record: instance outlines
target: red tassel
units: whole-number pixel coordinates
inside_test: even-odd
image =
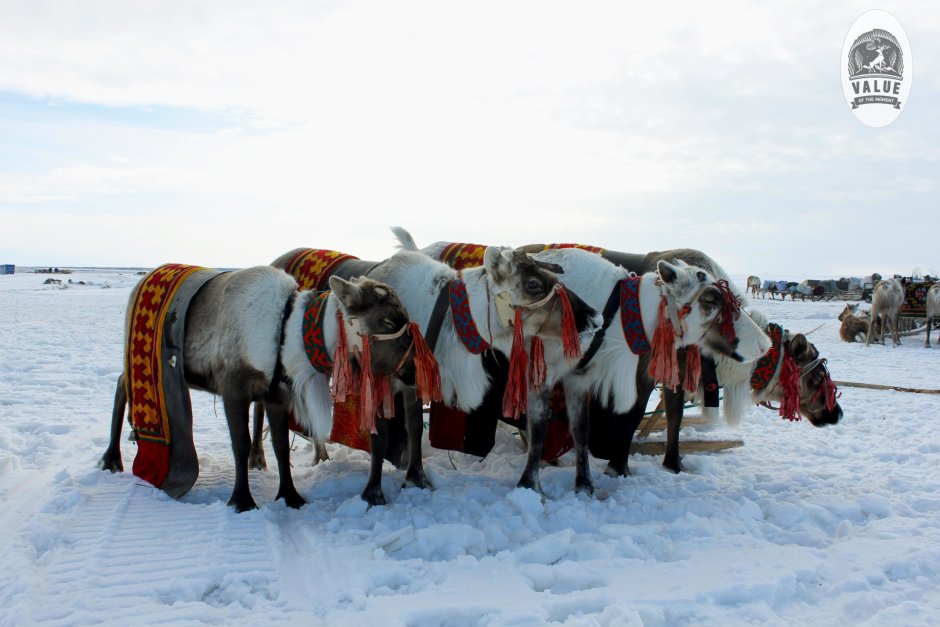
[[[513,342],[511,350],[508,378],[503,400],[503,417],[518,419],[525,411],[527,406],[527,384],[526,377],[527,357],[525,349],[525,343],[521,310],[516,308],[515,313]]]
[[[675,331],[670,318],[666,310],[667,304],[666,298],[662,297],[660,304],[657,323],[654,334],[648,372],[651,378],[656,382],[662,383],[664,387],[675,389],[679,386],[678,369],[678,363],[675,345]]]
[[[361,377],[360,382],[360,430],[367,430],[373,434],[377,433],[375,425],[375,417],[378,407],[375,385],[375,378],[371,364],[371,350],[370,343],[367,338],[363,343],[363,348],[360,358]]]
[[[701,376],[701,354],[698,346],[691,345],[687,347],[686,360],[686,365],[685,376],[683,385],[683,389],[690,393],[696,393]]]
[[[375,380],[374,391],[375,397],[379,403],[378,408],[378,415],[386,419],[390,419],[394,417],[394,405],[390,390],[390,379],[388,375],[376,375]]]
[[[442,400],[441,381],[438,365],[421,332],[417,323],[411,322],[409,323],[414,345],[414,360],[416,372],[416,381],[417,395],[425,403]]]
[[[721,294],[722,300],[721,311],[719,317],[720,321],[719,326],[720,333],[728,340],[734,340],[736,336],[734,326],[734,322],[740,317],[741,301],[735,297],[727,280],[721,279],[716,281],[716,286]]]
[[[833,410],[836,404],[836,399],[841,396],[841,393],[837,393],[837,387],[834,383],[829,375],[827,373],[814,396],[814,401],[818,399],[820,396],[824,396],[827,408],[830,412]]]
[[[800,371],[793,357],[785,350],[779,378],[779,384],[782,389],[782,399],[779,410],[779,414],[786,419],[793,421],[801,421],[800,406],[801,394]]]
[[[582,354],[579,335],[570,301],[564,287],[559,286],[556,289],[562,308],[562,340],[564,353],[564,357],[569,360],[577,360],[581,358]]]
[[[544,347],[542,341],[537,335],[531,338],[530,351],[530,363],[529,378],[530,384],[535,390],[544,386],[547,378],[545,361],[544,356]]]
[[[337,310],[337,329],[338,339],[336,348],[333,353],[332,396],[334,402],[345,402],[348,395],[354,395],[352,371],[345,329],[345,325],[341,311]]]

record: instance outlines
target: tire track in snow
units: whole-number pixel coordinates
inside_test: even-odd
[[[106,621],[140,624],[164,623],[169,620],[213,621],[248,618],[253,612],[277,602],[276,573],[267,526],[262,523],[260,511],[237,515],[221,501],[208,505],[191,505],[170,500],[161,493],[128,477],[98,477],[87,475],[91,490],[68,478],[57,485],[54,494],[32,526],[33,545],[40,556],[33,580],[39,583],[20,601],[20,613],[27,622],[71,624]],[[60,598],[74,599],[76,603],[58,604]]]

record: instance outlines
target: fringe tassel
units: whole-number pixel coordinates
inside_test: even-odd
[[[377,433],[375,422],[375,416],[378,409],[379,401],[376,394],[376,382],[371,363],[371,350],[370,343],[367,338],[363,343],[363,347],[360,359],[361,378],[360,383],[360,430],[367,430],[373,434]]]
[[[347,396],[354,395],[352,370],[343,317],[341,311],[337,310],[337,327],[338,339],[336,348],[333,354],[332,388],[331,393],[334,402],[346,402]]]
[[[683,385],[683,389],[690,393],[696,393],[701,377],[701,354],[698,346],[692,345],[687,347],[686,360],[686,367]]]
[[[534,336],[531,340],[530,349],[530,360],[529,381],[531,385],[535,390],[544,386],[547,378],[545,361],[544,356],[544,347],[542,341],[538,336]]]
[[[655,329],[648,373],[655,382],[661,382],[665,388],[675,389],[679,386],[678,369],[678,363],[675,345],[675,331],[670,318],[666,310],[667,306],[666,298],[662,297],[659,308],[657,324]]]
[[[503,400],[503,416],[516,419],[527,409],[527,386],[526,375],[527,359],[523,329],[522,315],[520,309],[515,309],[514,334],[510,358],[509,373]]]
[[[572,307],[565,288],[559,285],[557,292],[562,308],[562,340],[564,353],[564,357],[568,360],[579,360],[582,356],[580,339],[575,320]]]
[[[814,401],[819,399],[820,395],[824,397],[827,409],[832,412],[836,404],[836,400],[841,396],[841,393],[837,393],[837,387],[834,383],[829,375],[827,373],[814,396]]]
[[[779,384],[782,389],[782,399],[778,413],[784,418],[793,421],[801,421],[800,406],[801,393],[800,384],[800,371],[793,357],[785,350],[779,378]]]
[[[417,323],[411,321],[409,324],[414,344],[414,358],[416,373],[416,381],[417,395],[425,403],[442,400],[441,379],[438,365],[421,332]]]
[[[719,328],[721,334],[728,340],[733,340],[736,336],[734,325],[735,321],[740,317],[741,301],[735,297],[727,280],[720,279],[716,281],[716,285],[721,295],[722,299]]]

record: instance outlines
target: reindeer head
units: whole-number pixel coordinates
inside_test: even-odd
[[[727,285],[719,282],[706,270],[689,265],[679,259],[672,263],[661,260],[657,264],[657,271],[662,282],[664,294],[673,303],[683,331],[677,339],[677,346],[698,345],[707,356],[717,354],[731,357],[738,361],[753,361],[770,349],[770,342],[766,335],[750,317],[740,313],[740,303]]]
[[[810,421],[814,426],[819,427],[837,423],[844,415],[836,399],[836,392],[826,365],[826,360],[820,358],[818,350],[803,334],[799,333],[789,339],[787,349],[795,361],[800,371],[800,413]],[[774,394],[780,394],[778,386]]]
[[[392,288],[383,283],[366,278],[360,278],[349,281],[332,275],[329,279],[330,288],[342,305],[345,319],[350,325],[347,329],[347,336],[357,331],[364,341],[370,341],[372,367],[378,374],[389,375],[398,373],[404,377],[413,376],[414,364],[413,337],[408,327],[409,319],[407,311]],[[349,337],[350,347],[356,343],[353,337]]]
[[[490,281],[502,322],[511,323],[513,309],[521,307],[524,311],[525,334],[536,334],[549,338],[560,338],[562,334],[562,309],[560,305],[558,292],[563,290],[571,306],[576,327],[579,333],[596,331],[602,324],[602,316],[561,283],[557,275],[563,274],[563,269],[557,264],[540,261],[522,251],[490,246],[484,252],[484,266]]]

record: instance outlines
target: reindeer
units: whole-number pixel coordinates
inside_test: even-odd
[[[761,281],[759,277],[752,275],[746,279],[747,294],[755,298],[759,295],[761,288]]]
[[[870,312],[858,313],[858,303],[847,303],[843,311],[839,314],[838,318],[841,322],[839,333],[841,339],[846,342],[862,342],[866,340],[869,326],[871,322]]]
[[[588,342],[601,321],[599,314],[559,281],[561,266],[543,262],[521,252],[489,246],[485,251],[483,266],[459,272],[424,255],[402,250],[389,259],[379,263],[357,260],[345,261],[333,270],[335,276],[350,277],[368,275],[392,286],[427,336],[435,318],[438,337],[432,349],[440,368],[442,399],[450,405],[466,412],[482,404],[491,384],[481,353],[470,351],[460,336],[452,319],[452,308],[446,307],[451,289],[459,279],[465,287],[469,303],[469,317],[481,331],[488,346],[507,355],[512,353],[515,327],[507,317],[518,308],[523,325],[520,331],[526,341],[536,336],[543,340],[547,375],[551,379],[568,366],[561,347],[565,323],[564,306],[556,306],[563,299],[570,303],[573,324],[581,338],[574,341]],[[422,416],[415,390],[401,390],[405,400],[405,419],[410,441],[412,432],[420,434],[423,428]],[[424,488],[432,487],[420,464],[420,450],[409,450],[409,469],[416,468],[406,479],[406,484]],[[378,420],[378,439],[373,440],[373,463],[381,463],[387,441],[387,426]],[[276,259],[273,266],[286,267],[299,251],[295,250]],[[384,503],[379,494],[363,494],[363,498],[372,505]],[[443,317],[432,316],[438,303],[444,303]],[[261,431],[256,413],[255,434]]]
[[[884,51],[892,47],[888,44],[882,42],[881,38],[873,37],[871,41],[866,44],[866,50],[871,51],[876,51],[875,57],[867,64],[863,65],[864,68],[874,72],[895,71],[892,67],[885,64],[885,60]]]
[[[931,329],[936,318],[940,317],[940,283],[935,283],[928,291],[926,296],[925,303],[927,322],[926,329],[925,348],[930,348],[930,343],[929,339]]]
[[[595,396],[623,417],[637,407],[638,382],[645,377],[650,357],[633,354],[623,324],[610,324],[619,308],[624,279],[629,278],[624,270],[613,265],[600,256],[577,248],[558,248],[535,253],[539,260],[563,266],[567,283],[594,308],[605,308],[604,325],[595,337],[587,355],[562,378],[570,428],[575,444],[577,463],[575,490],[591,493],[593,489],[587,459],[589,424],[585,408],[590,397]],[[738,337],[734,339],[723,337],[714,323],[719,316],[723,298],[710,275],[700,268],[658,260],[654,272],[644,273],[637,281],[640,317],[649,342],[659,322],[659,301],[664,297],[686,314],[682,320],[676,320],[677,326],[683,329],[677,342],[680,347],[689,343],[734,356],[739,351],[754,360],[767,349],[769,342],[757,326],[744,316],[733,323]],[[536,404],[531,403],[527,414],[528,450],[527,463],[518,485],[541,492],[538,474],[538,462],[547,424],[546,418],[547,392]],[[434,257],[441,257],[451,244],[439,242],[420,250]],[[417,250],[417,246],[408,233],[400,229],[395,231],[405,249]],[[529,252],[542,251],[545,246],[522,247]]]
[[[324,419],[311,414],[322,407],[329,394],[325,376],[315,377],[308,359],[290,358],[291,353],[304,353],[301,322],[305,308],[298,306],[310,298],[310,292],[298,292],[295,280],[283,271],[265,265],[217,275],[200,287],[193,297],[186,314],[182,366],[186,387],[221,395],[230,433],[235,461],[235,484],[228,504],[240,512],[256,508],[247,479],[249,450],[248,413],[251,401],[264,401],[268,413],[274,451],[278,464],[280,484],[276,499],[283,498],[289,507],[298,508],[306,503],[292,483],[289,458],[288,421],[292,409],[303,424],[316,424]],[[329,283],[333,291],[327,302],[325,335],[335,350],[337,331],[337,310],[348,319],[358,319],[362,336],[402,331],[393,339],[371,343],[371,364],[377,374],[413,377],[412,331],[408,327],[408,314],[390,287],[367,279],[354,284],[334,276]],[[125,373],[119,377],[112,416],[110,443],[98,466],[112,472],[124,471],[120,451],[120,437],[127,398]],[[172,445],[192,447],[191,407],[187,390],[182,389],[184,416],[169,415],[171,423],[189,423]],[[130,329],[132,310],[140,285],[131,294],[126,329]],[[278,372],[283,372],[295,383],[293,388],[285,385]]]
[[[891,331],[893,346],[899,345],[898,322],[901,307],[904,301],[904,291],[899,281],[892,278],[879,280],[874,287],[872,298],[871,318],[866,339],[866,346],[869,346],[872,339],[876,334],[875,322],[880,320],[880,342],[884,345],[884,336],[889,327]]]
[[[648,400],[656,384],[649,376],[637,376],[638,401],[625,416],[616,414],[599,403],[591,403],[591,448],[595,455],[610,459],[604,473],[614,476],[629,475],[627,460],[635,431],[643,417]],[[794,336],[791,351],[800,366],[806,370],[800,381],[804,387],[801,393],[800,412],[816,426],[835,423],[842,417],[842,410],[836,405],[820,404],[819,388],[825,386],[818,361],[811,369],[812,361],[818,357],[815,347]],[[683,261],[704,269],[718,279],[728,281],[735,297],[746,305],[745,297],[738,292],[723,268],[705,253],[694,249],[673,249],[642,254],[603,250],[599,252],[603,257],[633,272],[645,272],[663,260]],[[703,373],[709,360],[708,352],[720,363],[714,365],[725,388],[724,415],[732,424],[738,422],[749,399],[750,390],[748,383],[754,364],[752,353],[744,360],[724,356],[721,351],[705,350],[702,359]],[[663,385],[663,397],[667,422],[667,443],[663,466],[677,473],[682,470],[679,448],[679,433],[684,410],[684,392],[682,388],[673,389]],[[681,348],[677,353],[681,380],[685,377],[687,351]],[[529,251],[545,249],[546,245],[531,245],[522,248]],[[760,352],[765,352],[771,343],[765,336]],[[763,327],[763,318],[755,312],[756,324]],[[740,322],[735,322],[735,328],[739,338],[743,333],[738,330]],[[773,389],[774,399],[781,392]],[[729,384],[733,393],[729,396]],[[639,372],[647,372],[641,367]]]

